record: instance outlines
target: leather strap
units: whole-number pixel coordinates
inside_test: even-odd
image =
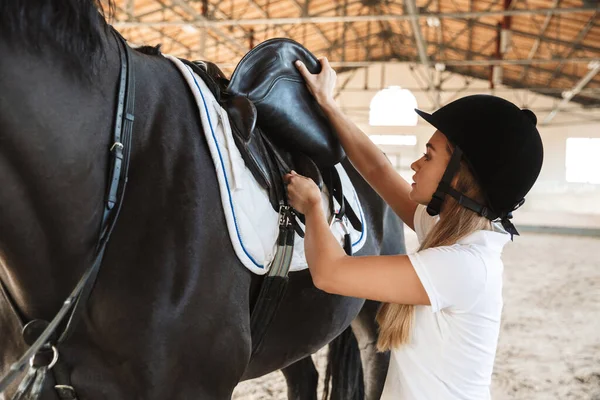
[[[106,248],[112,232],[116,224],[123,200],[127,178],[131,148],[131,138],[133,125],[135,86],[130,50],[121,36],[113,29],[117,38],[121,63],[121,70],[115,127],[111,149],[111,168],[107,192],[106,207],[103,218],[95,259],[85,272],[54,318],[19,360],[12,364],[7,375],[0,379],[0,393],[4,391],[21,373],[32,359],[41,349],[50,345],[58,345],[68,338],[73,331],[82,314],[92,290],[105,253]],[[27,376],[32,385],[27,384],[27,389],[33,396],[37,394],[39,382],[43,382],[43,376],[47,371],[46,366],[38,369],[32,368]],[[66,318],[68,318],[68,323],[56,343],[51,339]]]
[[[114,31],[118,38],[119,51],[121,62],[119,93],[113,140],[110,150],[111,161],[110,168],[108,196],[105,207],[103,219],[103,228],[100,235],[99,251],[101,259],[90,275],[90,279],[85,284],[72,313],[66,328],[58,341],[60,343],[68,339],[72,333],[83,313],[83,309],[86,305],[95,284],[107,243],[116,223],[120,209],[127,180],[129,165],[133,127],[135,103],[135,77],[131,59],[131,51],[127,45],[125,40],[118,32]],[[117,203],[118,207],[115,212],[114,208]],[[121,197],[116,197],[119,192]]]
[[[262,342],[270,324],[276,313],[286,292],[287,286],[289,280],[288,275],[294,248],[294,230],[295,220],[290,206],[286,205],[281,205],[279,213],[279,233],[277,241],[277,250],[269,270],[262,283],[258,298],[251,312],[250,322],[252,343],[252,356],[256,353]]]
[[[427,207],[427,211],[429,215],[434,216],[439,215],[446,193],[444,190],[445,187],[451,187],[452,180],[458,171],[462,157],[462,150],[457,146],[456,146],[444,173],[441,181],[432,197],[430,202]]]
[[[330,202],[330,208],[333,212],[334,209],[333,204],[333,197],[340,205],[340,209],[336,217],[340,219],[346,217],[354,229],[362,232],[363,228],[362,223],[343,192],[343,188],[339,174],[335,166],[328,168],[328,173],[322,174],[329,177],[328,186],[332,192],[332,196]]]

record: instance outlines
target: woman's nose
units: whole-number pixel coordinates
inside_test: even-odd
[[[416,172],[417,172],[418,166],[418,161],[420,160],[418,160],[414,161],[411,165],[411,169]]]

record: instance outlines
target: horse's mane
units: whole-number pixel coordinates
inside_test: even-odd
[[[93,65],[96,58],[102,54],[102,36],[106,27],[104,9],[100,0],[0,0],[0,35],[9,43],[16,46],[24,46],[36,51],[42,51],[50,47],[64,55],[67,60],[82,70]],[[112,15],[114,8],[113,0],[102,0],[108,7],[108,12]]]

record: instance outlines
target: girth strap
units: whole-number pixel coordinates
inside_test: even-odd
[[[84,311],[93,288],[105,253],[106,247],[117,221],[122,204],[126,185],[131,148],[131,138],[133,125],[135,86],[134,70],[130,50],[121,36],[114,30],[117,39],[121,64],[116,120],[110,151],[111,157],[109,181],[107,192],[106,206],[103,217],[99,239],[96,249],[96,256],[54,318],[47,325],[19,360],[12,364],[7,375],[0,379],[0,394],[6,389],[29,364],[29,370],[12,400],[35,399],[39,396],[47,372],[56,366],[59,361],[58,345],[68,339]],[[55,374],[58,394],[61,399],[74,400],[78,398],[70,384],[69,374],[66,369],[59,367]],[[52,350],[53,356],[49,362],[43,362],[37,367],[35,361],[43,351]],[[69,319],[59,338],[55,339],[59,326]]]
[[[277,241],[277,250],[274,258],[268,273],[263,280],[257,301],[251,313],[251,323],[250,321],[252,344],[252,355],[256,352],[261,344],[268,328],[276,313],[285,294],[289,279],[288,274],[293,253],[295,232],[293,227],[294,223],[294,215],[290,206],[281,205],[279,215],[279,235]]]
[[[363,229],[362,223],[343,192],[343,187],[338,170],[334,166],[329,168],[328,174],[323,173],[324,177],[328,175],[330,179],[329,184],[330,189],[332,192],[332,202],[334,198],[340,206],[339,210],[337,213],[337,218],[342,219],[343,217],[347,217],[349,222],[355,230],[360,231]],[[333,205],[329,204],[332,211],[333,209]]]

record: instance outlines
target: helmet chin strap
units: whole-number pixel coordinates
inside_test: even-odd
[[[456,146],[446,169],[440,182],[427,207],[427,211],[429,215],[434,216],[439,215],[446,195],[450,195],[462,206],[492,221],[499,219],[505,229],[511,236],[511,241],[514,235],[520,235],[510,220],[512,217],[512,212],[504,216],[500,216],[489,208],[478,203],[474,200],[466,196],[459,192],[450,185],[459,168],[463,153],[460,147]],[[520,207],[524,202],[524,198],[515,208]]]
[[[445,199],[446,194],[453,195],[447,189],[451,189],[451,184],[452,180],[457,173],[459,169],[463,153],[461,149],[457,146],[456,146],[441,180],[427,207],[428,215],[435,216],[440,214],[442,205]]]

